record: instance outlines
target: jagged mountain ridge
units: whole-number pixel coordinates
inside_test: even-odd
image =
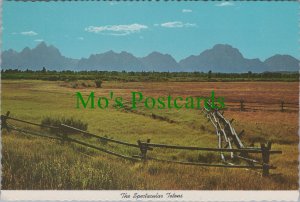
[[[40,69],[45,66],[49,69],[54,70],[61,70],[71,68],[77,65],[78,60],[64,57],[57,48],[51,45],[47,47],[46,43],[42,42],[43,43],[38,44],[35,48],[31,49],[27,47],[20,52],[19,53],[11,49],[2,53],[1,67],[4,68],[32,69],[33,70]]]
[[[263,61],[257,58],[255,59],[248,59],[243,56],[238,49],[226,44],[218,44],[213,47],[202,52],[198,55],[193,55],[181,60],[178,62],[170,55],[157,52],[153,52],[144,57],[137,57],[130,53],[124,51],[120,53],[110,51],[103,53],[90,55],[88,58],[74,59],[64,57],[56,47],[42,42],[32,49],[27,47],[19,52],[12,50],[7,50],[2,53],[2,60],[1,67],[4,69],[12,69],[16,68],[24,70],[25,69],[40,70],[43,66],[50,70],[89,70],[112,71],[168,71],[172,72],[185,71],[201,71],[206,72],[210,70],[214,72],[244,72],[251,71],[255,72],[272,71],[299,71],[299,60],[289,55],[281,55],[277,54]]]

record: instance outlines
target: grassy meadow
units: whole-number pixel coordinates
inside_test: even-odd
[[[258,146],[260,142],[273,141],[272,149],[283,150],[283,155],[271,155],[270,162],[277,167],[269,177],[263,177],[258,173],[251,170],[201,167],[149,161],[145,163],[128,161],[71,143],[36,137],[17,132],[2,130],[2,189],[12,190],[21,189],[60,189],[64,190],[75,189],[99,190],[104,189],[118,190],[123,189],[156,189],[211,190],[298,190],[298,112],[262,111],[228,111],[224,114],[227,119],[234,119],[233,125],[238,133],[244,128],[245,134],[241,140],[247,145],[252,144]],[[217,95],[230,99],[260,100],[269,101],[286,100],[298,102],[299,92],[298,82],[143,82],[104,81],[101,88],[96,88],[93,81],[86,80],[78,81],[6,80],[2,80],[1,108],[3,114],[10,110],[12,117],[39,123],[46,117],[64,117],[78,119],[88,124],[88,131],[98,135],[134,143],[138,140],[145,141],[150,138],[152,143],[156,143],[217,148],[218,141],[213,127],[200,110],[177,109],[163,110],[154,109],[150,111],[142,108],[136,113],[111,107],[105,110],[97,109],[77,109],[75,92],[80,91],[84,96],[94,91],[96,96],[109,96],[109,92],[113,91],[116,96],[122,96],[129,101],[131,91],[140,91],[149,96],[208,96],[213,89]],[[149,156],[173,160],[199,162],[218,163],[220,158],[218,153],[165,149],[155,149],[148,152]],[[139,149],[122,146],[112,143],[106,143],[74,133],[74,138],[120,153],[130,156],[139,154]],[[23,128],[42,132],[39,127],[26,125],[9,120],[10,123]],[[164,120],[151,118],[152,112],[166,118]]]

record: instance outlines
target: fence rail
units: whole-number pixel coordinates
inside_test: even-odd
[[[250,148],[236,149],[218,148],[197,147],[183,146],[171,145],[161,144],[145,143],[147,142],[143,143],[150,147],[154,147],[167,148],[174,149],[191,150],[209,151],[224,152],[241,152],[256,153],[260,153],[262,152],[261,148],[253,148],[255,147]],[[273,150],[269,152],[275,154],[280,154],[283,152],[278,150]]]
[[[35,123],[16,118],[10,117],[10,112],[7,112],[6,115],[1,115],[1,129],[12,130],[25,134],[41,137],[54,139],[66,142],[72,142],[82,146],[94,149],[101,152],[128,160],[136,162],[140,161],[145,162],[149,160],[170,163],[189,165],[214,167],[235,168],[262,169],[263,176],[269,176],[269,169],[275,169],[277,168],[269,163],[270,155],[273,154],[281,154],[283,151],[275,150],[271,150],[271,143],[261,144],[261,147],[245,147],[240,138],[243,132],[237,134],[231,124],[233,120],[230,121],[226,120],[222,113],[217,110],[208,110],[204,108],[202,111],[215,128],[218,139],[218,144],[217,148],[199,147],[174,145],[164,144],[150,143],[150,138],[145,142],[138,140],[136,144],[114,139],[96,135],[88,132],[68,125],[62,124],[58,126],[52,126]],[[219,152],[220,154],[222,164],[215,164],[199,162],[178,161],[156,158],[148,155],[148,152],[156,148],[175,149],[194,151],[198,151]],[[78,133],[104,141],[110,142],[129,147],[138,148],[140,152],[138,155],[128,156],[111,151],[85,142],[71,137],[73,135],[70,132]],[[55,131],[53,136],[39,133],[17,127],[8,122],[8,120],[12,120],[18,122],[51,129]],[[247,162],[247,165],[236,165],[231,161],[237,159]],[[249,154],[261,154],[261,161],[252,158]],[[230,158],[226,160],[224,153],[230,153]]]
[[[92,137],[97,138],[101,140],[104,140],[109,142],[113,142],[115,143],[124,145],[134,147],[138,147],[139,149],[139,146],[138,145],[126,142],[113,139],[105,137],[95,135],[90,133],[73,127],[63,124],[60,125],[63,131],[70,130],[78,132],[86,135]]]
[[[261,102],[239,99],[241,100],[226,100],[226,110],[236,110],[243,111],[256,110],[275,111],[279,111],[283,112],[288,111],[298,111],[299,109],[299,103],[289,102],[287,102],[283,100],[275,102],[269,102],[259,101]]]

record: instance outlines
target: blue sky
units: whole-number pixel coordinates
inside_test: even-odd
[[[204,50],[210,48],[216,44],[229,44],[239,49],[245,58],[256,58],[265,59],[277,53],[282,54],[289,54],[298,58],[298,2],[292,2],[49,2],[34,2],[5,2],[3,4],[3,22],[2,49],[6,50],[11,48],[18,51],[27,46],[32,48],[42,41],[57,47],[64,56],[75,58],[87,57],[91,54],[112,50],[117,52],[128,51],[139,57],[144,56],[154,51],[171,54],[177,61],[191,55],[197,55]]]

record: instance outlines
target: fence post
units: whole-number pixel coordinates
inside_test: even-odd
[[[137,142],[140,148],[141,153],[141,157],[144,162],[148,161],[147,160],[147,156],[146,156],[148,149],[148,145],[146,144],[149,143],[150,143],[150,139],[147,139],[147,143],[143,143],[143,141],[142,143],[139,139]]]
[[[244,100],[240,100],[240,111],[244,111],[245,110],[244,105]]]
[[[284,110],[284,101],[281,101],[281,112],[285,111]]]
[[[261,142],[262,158],[263,164],[262,168],[263,166],[263,171],[262,175],[264,176],[268,176],[269,174],[269,162],[270,154],[271,146],[271,142],[268,142],[267,145],[266,145],[262,143]]]
[[[239,138],[241,138],[244,134],[245,131],[243,129],[238,135]]]
[[[1,130],[4,129],[6,129],[9,133],[9,129],[7,125],[7,117],[9,116],[10,112],[11,111],[7,111],[6,116],[1,115]]]
[[[57,134],[58,132],[58,135],[61,139],[61,143],[64,144],[67,140],[67,135],[63,125],[61,125],[63,124],[59,125],[59,128]]]

